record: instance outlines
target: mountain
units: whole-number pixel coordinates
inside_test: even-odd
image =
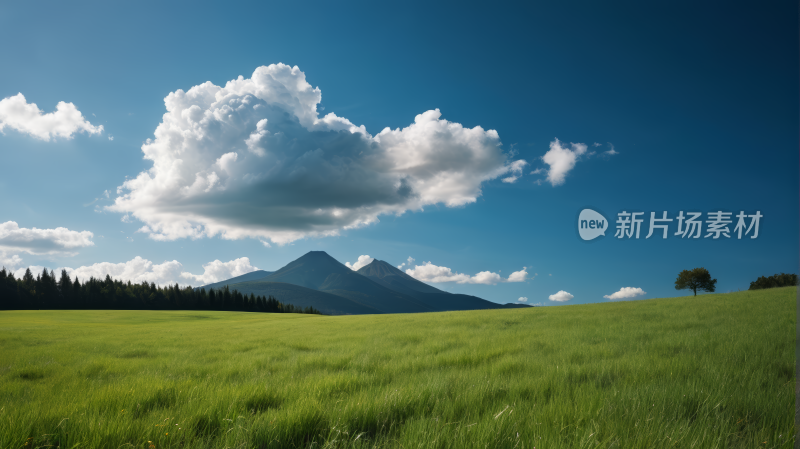
[[[500,305],[474,296],[448,293],[419,281],[386,262],[376,260],[356,272],[336,260],[323,251],[311,251],[274,272],[258,271],[204,287],[209,288],[221,288],[226,285],[243,293],[274,297],[280,301],[302,307],[312,306],[323,313],[332,315],[349,314],[407,313],[459,310],[492,309],[524,306],[516,304]]]
[[[397,268],[386,262],[375,259],[369,264],[358,270],[357,273],[362,275],[381,285],[392,290],[408,295],[414,296],[420,293],[431,293],[436,294],[447,293],[415,279]]]
[[[272,274],[272,272],[262,270],[258,270],[249,273],[226,280],[206,285],[198,288],[205,288],[206,290],[213,289],[220,289],[227,285],[243,282],[256,280]]]
[[[266,282],[276,282],[292,284],[346,298],[362,306],[377,310],[383,313],[410,313],[431,311],[435,310],[423,301],[388,288],[379,284],[368,278],[357,273],[336,260],[323,251],[311,251],[280,269],[260,280]],[[241,290],[238,283],[231,287]]]
[[[263,279],[241,282],[228,287],[237,290],[247,295],[252,294],[267,297],[271,295],[282,303],[289,304],[303,308],[311,306],[318,310],[322,313],[328,315],[369,314],[378,314],[382,311],[355,302],[347,298],[324,292],[296,285],[279,282],[270,282]]]
[[[358,270],[358,273],[385,287],[412,297],[427,305],[437,311],[468,310],[527,307],[526,305],[516,304],[508,304],[502,305],[470,295],[448,293],[417,280],[390,264],[377,259]]]

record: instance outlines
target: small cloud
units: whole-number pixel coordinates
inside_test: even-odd
[[[565,302],[570,300],[574,298],[574,295],[571,294],[565,291],[561,290],[555,294],[549,296],[549,300],[551,301],[560,302]]]
[[[368,265],[374,261],[374,259],[368,255],[359,256],[357,261],[352,264],[346,261],[345,265],[352,270],[356,271],[363,267]]]
[[[540,167],[530,173],[531,174],[539,174],[544,172],[547,171]]]
[[[588,148],[586,144],[580,143],[570,143],[571,149],[567,147],[557,138],[550,143],[550,148],[545,155],[541,157],[542,161],[549,166],[547,177],[548,182],[553,186],[564,184],[566,175],[571,171],[580,157],[586,153]]]
[[[445,283],[454,282],[460,284],[475,284],[494,285],[504,282],[522,282],[526,280],[528,274],[525,267],[521,270],[513,273],[506,279],[502,278],[500,274],[488,271],[483,271],[471,276],[467,274],[455,272],[450,268],[442,266],[437,266],[429,262],[425,262],[421,265],[417,265],[412,268],[410,262],[405,273],[420,281],[432,283]],[[402,264],[397,268],[401,268],[407,264]],[[410,257],[409,262],[414,261]]]
[[[10,271],[13,272],[16,268],[22,264],[22,259],[16,254],[11,254],[5,251],[0,250],[0,267],[5,268]]]
[[[71,139],[77,133],[84,132],[91,134],[99,134],[103,132],[103,125],[94,126],[84,118],[82,114],[73,103],[59,102],[54,112],[45,113],[34,103],[28,103],[22,93],[0,100],[0,134],[6,127],[48,142],[53,138]]]
[[[132,221],[132,220],[129,214],[126,214],[122,216],[121,221],[124,223],[131,223]]]
[[[517,143],[512,143],[509,148],[509,155],[512,157],[516,156],[519,152],[515,147],[516,147]]]
[[[610,155],[608,156],[619,154],[615,149],[614,145],[612,143],[608,142],[610,149],[602,154],[606,155]]]
[[[523,267],[523,269],[519,271],[514,272],[510,275],[506,281],[507,282],[523,282],[527,280],[528,273],[526,272],[527,267]]]
[[[545,304],[541,302],[535,304],[531,304],[535,307],[538,307],[545,306]]]
[[[630,298],[646,294],[647,293],[640,288],[624,287],[618,291],[610,295],[605,295],[602,297],[612,300]]]
[[[114,139],[114,137],[110,135],[109,134],[108,139],[109,141],[113,141]]]
[[[410,257],[408,257],[407,261],[397,266],[397,268],[402,270],[405,266],[406,267],[410,268],[414,266],[415,260],[414,258]]]
[[[528,298],[526,297],[521,297],[516,301],[521,302],[527,302],[528,300]]]
[[[596,142],[595,141],[592,145],[593,147],[597,147],[601,146],[601,144]]]
[[[90,202],[82,205],[84,206],[82,207],[87,207],[93,205],[104,198],[106,199],[110,199],[110,193],[108,190],[104,190],[104,191],[101,195]],[[98,212],[97,208],[101,207],[99,205],[95,205],[95,211]],[[103,211],[98,211],[101,212]]]
[[[20,228],[16,222],[10,221],[0,224],[0,255],[25,253],[33,255],[60,255],[73,256],[77,254],[77,250],[94,245],[92,240],[94,236],[92,232],[86,231],[79,232],[60,227],[54,229]]]
[[[517,160],[510,164],[510,170],[512,175],[502,179],[502,182],[507,183],[513,183],[517,181],[522,175],[523,169],[528,163],[524,160]]]

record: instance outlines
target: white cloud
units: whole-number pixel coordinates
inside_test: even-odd
[[[509,165],[512,175],[508,177],[502,179],[502,182],[507,183],[514,183],[522,176],[524,167],[529,164],[524,160],[517,160]]]
[[[528,300],[528,298],[526,297],[521,297],[516,301],[521,302],[527,302]]]
[[[609,155],[609,156],[619,154],[615,149],[614,145],[612,143],[608,142],[608,144],[610,148],[609,150],[602,154]]]
[[[418,265],[413,268],[406,269],[405,273],[421,281],[435,283],[455,282],[461,284],[470,283],[474,284],[483,283],[478,281],[494,280],[497,284],[500,280],[500,275],[489,272],[482,272],[473,277],[465,274],[454,273],[450,268],[433,265],[431,262],[424,262],[423,265]]]
[[[643,295],[647,293],[640,288],[624,287],[618,291],[610,295],[605,295],[602,297],[612,300],[618,299],[631,298]]]
[[[461,273],[454,272],[449,267],[437,266],[429,262],[425,262],[421,265],[413,266],[414,259],[409,257],[408,265],[404,264],[397,267],[401,269],[405,265],[409,267],[404,272],[416,279],[424,282],[435,283],[444,283],[453,282],[461,284],[476,284],[493,285],[503,282],[521,282],[525,280],[527,276],[526,268],[514,273],[507,279],[503,279],[498,273],[487,271],[480,272],[473,276]]]
[[[408,257],[407,261],[398,266],[397,267],[397,268],[402,270],[405,266],[411,267],[414,266],[415,262],[415,259],[411,257]]]
[[[575,165],[580,156],[587,152],[587,145],[580,143],[570,143],[571,149],[566,148],[557,138],[550,144],[550,150],[541,158],[549,167],[547,179],[553,186],[560,185],[564,183],[567,174]]]
[[[368,265],[373,262],[374,258],[373,258],[368,255],[361,255],[356,262],[351,265],[349,262],[346,262],[345,265],[350,268],[354,271],[356,271],[363,267]]]
[[[499,274],[488,271],[482,271],[471,277],[467,283],[481,284],[490,285],[494,285],[500,282],[503,282],[503,280]]]
[[[91,134],[98,134],[103,132],[103,125],[94,126],[86,120],[73,103],[59,102],[56,107],[56,111],[44,114],[35,103],[28,103],[22,93],[0,100],[0,132],[4,132],[6,127],[48,142],[53,137],[59,137],[67,139],[71,139],[75,133],[84,132]]]
[[[103,279],[108,275],[114,279],[126,282],[140,283],[145,281],[159,285],[170,285],[179,284],[183,286],[190,285],[199,286],[227,279],[254,271],[259,269],[251,265],[248,258],[244,257],[226,262],[216,260],[203,265],[204,273],[200,275],[196,275],[183,271],[183,265],[176,260],[156,264],[138,256],[129,261],[120,263],[103,262],[76,268],[64,267],[55,269],[54,272],[58,273],[64,268],[73,280],[77,276],[83,283],[91,277],[98,279]],[[34,275],[41,273],[43,267],[38,266],[29,267]],[[18,279],[23,276],[26,268],[21,268],[15,271],[15,275]]]
[[[0,268],[5,268],[9,271],[13,272],[16,268],[22,264],[22,260],[19,256],[15,254],[11,254],[4,252],[0,251]]]
[[[198,285],[204,285],[217,282],[235,277],[258,270],[258,268],[251,265],[249,258],[244,257],[226,262],[222,262],[218,259],[203,265],[204,271],[203,275],[193,275],[187,272],[181,272],[181,278],[194,281]]]
[[[254,238],[282,245],[309,236],[337,235],[340,231],[378,222],[380,215],[402,213],[438,203],[453,208],[474,202],[481,195],[483,182],[509,175],[505,179],[520,177],[525,161],[514,161],[502,149],[498,132],[477,127],[470,128],[442,119],[438,109],[419,114],[408,128],[386,129],[375,135],[332,113],[319,117],[320,89],[311,87],[300,68],[279,64],[256,68],[251,78],[240,77],[220,87],[209,82],[169,94],[165,99],[166,112],[154,135],[141,147],[145,158],[153,163],[152,168],[123,183],[110,210],[128,214],[144,223],[140,230],[156,240],[220,236],[226,239]]]
[[[109,141],[113,141],[114,139],[114,137],[110,135],[109,134],[108,139]]]
[[[507,282],[523,282],[527,280],[528,273],[526,272],[527,267],[523,267],[523,269],[519,271],[515,272],[514,272],[510,275],[506,281]]]
[[[571,294],[565,291],[561,290],[555,294],[549,296],[549,300],[551,301],[560,302],[565,302],[570,300],[574,298],[574,295]]]
[[[75,255],[78,249],[95,245],[92,241],[93,233],[88,231],[74,231],[61,227],[53,229],[20,228],[16,222],[8,221],[0,225],[0,251],[5,253],[22,252],[34,255]]]

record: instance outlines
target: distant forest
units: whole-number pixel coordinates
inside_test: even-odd
[[[312,307],[301,308],[282,303],[272,296],[244,295],[236,290],[230,290],[226,285],[223,289],[195,290],[190,287],[181,288],[178,284],[165,287],[157,286],[153,283],[135,283],[113,280],[108,274],[104,280],[92,278],[82,284],[76,276],[74,282],[64,269],[58,279],[53,272],[46,269],[34,278],[29,268],[21,279],[15,279],[14,275],[3,267],[0,271],[0,310],[73,309],[169,310],[209,310],[277,313],[296,313],[319,314],[320,312]]]

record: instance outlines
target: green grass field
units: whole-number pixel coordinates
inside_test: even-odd
[[[280,447],[505,448],[730,448],[792,448],[794,441],[795,287],[758,291],[576,306],[421,314],[329,317],[325,316],[220,312],[106,311],[0,311],[0,448],[58,447],[65,448],[276,448]]]

